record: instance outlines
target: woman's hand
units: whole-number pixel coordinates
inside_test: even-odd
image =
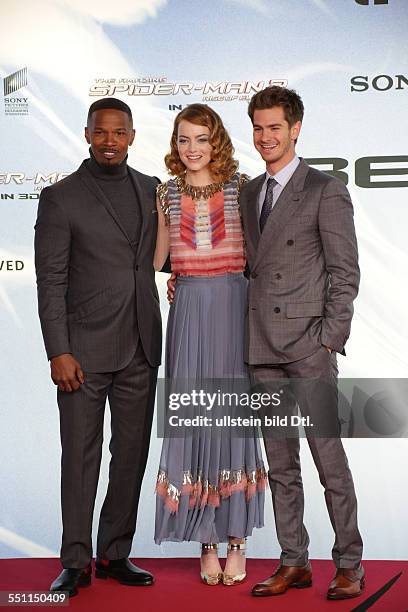
[[[167,297],[169,304],[172,304],[174,300],[176,288],[176,283],[177,275],[173,272],[167,282]]]

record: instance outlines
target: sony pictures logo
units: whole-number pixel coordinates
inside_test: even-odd
[[[350,82],[351,92],[364,92],[371,89],[379,92],[383,92],[391,90],[403,90],[408,88],[408,77],[403,74],[390,75],[386,74],[380,74],[375,76],[361,75],[357,75],[352,77]]]
[[[27,67],[25,67],[9,75],[3,79],[4,110],[6,115],[19,116],[24,116],[28,115],[28,97],[24,97],[19,93],[21,89],[27,86],[28,81],[27,72]]]

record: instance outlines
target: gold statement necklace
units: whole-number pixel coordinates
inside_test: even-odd
[[[190,196],[194,200],[207,200],[211,197],[216,193],[222,190],[224,186],[224,182],[217,183],[213,183],[205,186],[194,186],[187,183],[184,177],[177,177],[175,180],[178,191],[184,194]]]

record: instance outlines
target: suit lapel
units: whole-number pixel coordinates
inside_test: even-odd
[[[281,232],[283,227],[297,214],[298,210],[302,206],[305,195],[304,190],[304,184],[309,168],[307,164],[301,158],[301,160],[293,175],[281,193],[269,216],[264,228],[263,232],[259,239],[254,268],[255,269],[262,260],[265,252]]]
[[[244,220],[244,225],[246,240],[247,242],[251,241],[253,250],[256,254],[258,247],[258,245],[260,238],[258,206],[259,195],[265,179],[265,174],[262,174],[251,181],[247,186],[244,193],[245,197],[245,210],[243,214]]]
[[[140,236],[137,252],[139,256],[142,245],[144,235],[145,236],[148,226],[149,216],[156,211],[155,205],[153,211],[151,207],[150,208],[145,204],[149,202],[149,198],[147,197],[139,179],[136,171],[130,168],[130,175],[135,191],[141,215],[142,220]]]
[[[110,202],[101,189],[91,173],[87,168],[84,161],[78,170],[80,178],[85,186],[103,205],[107,211],[111,216],[128,241],[131,246],[131,241],[119,217]]]

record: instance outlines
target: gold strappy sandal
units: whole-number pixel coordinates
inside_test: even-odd
[[[237,585],[241,583],[245,580],[246,576],[246,571],[245,573],[235,575],[234,576],[228,575],[224,573],[223,576],[223,584],[227,586],[232,586]],[[235,544],[229,543],[227,549],[228,553],[231,551],[239,551],[245,557],[246,544],[246,540],[245,542],[239,544]]]
[[[220,584],[223,580],[223,574],[224,573],[220,572],[214,575],[208,574],[200,571],[201,580],[206,584],[210,586],[214,586]],[[218,551],[218,543],[211,543],[207,544],[203,543],[201,546],[201,554],[206,555],[211,554],[212,551]]]

